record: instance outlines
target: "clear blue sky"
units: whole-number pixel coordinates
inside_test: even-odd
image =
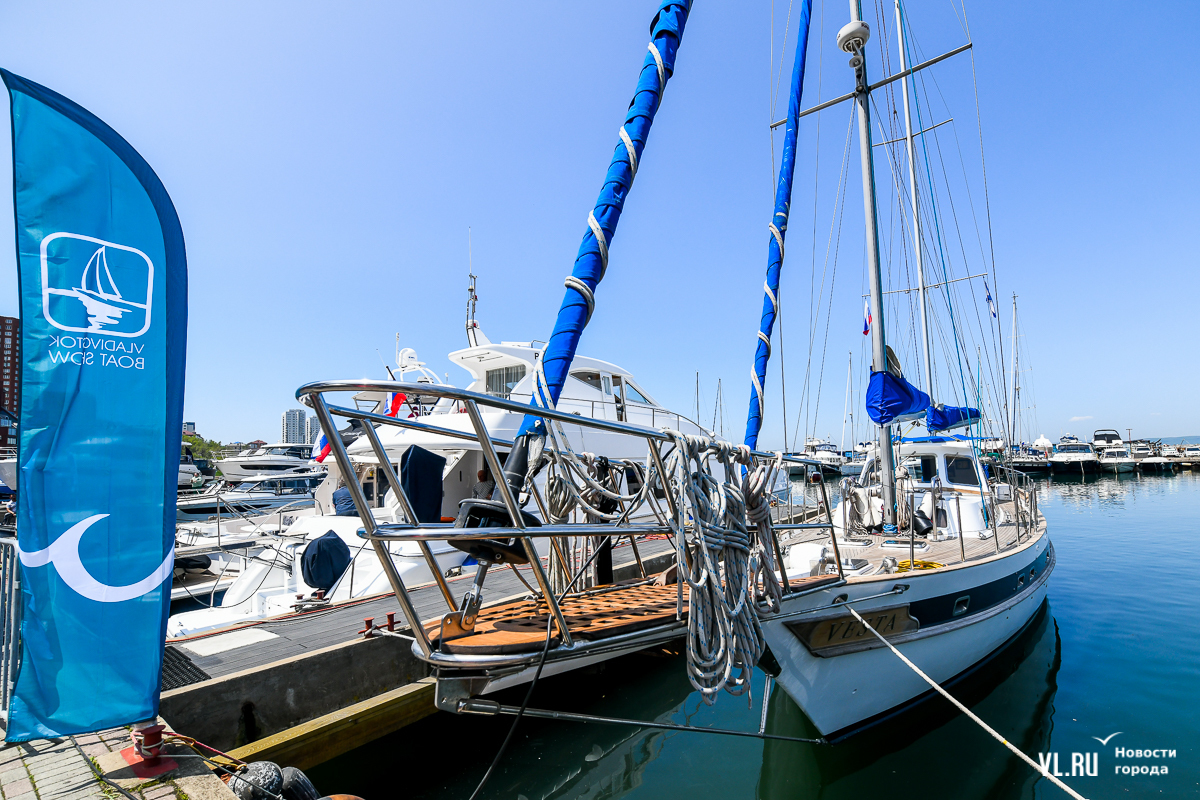
[[[436,370],[463,384],[444,354],[463,345],[468,226],[472,226],[482,328],[495,340],[547,338],[645,52],[651,2],[475,4],[444,7],[428,3],[44,3],[7,6],[0,18],[0,65],[69,96],[117,128],[158,171],[179,210],[187,239],[191,284],[186,418],[221,440],[274,438],[297,385],[319,378],[381,377],[397,334]],[[1197,107],[1192,46],[1162,31],[1193,31],[1200,22],[1200,5],[1159,3],[1149,15],[1124,2],[967,4],[975,52],[1002,326],[1007,339],[1012,292],[1020,294],[1025,403],[1036,400],[1037,434],[1132,426],[1135,436],[1196,434],[1195,401],[1200,382],[1184,354],[1197,320]],[[694,407],[695,373],[700,371],[703,415],[711,422],[715,381],[723,378],[733,438],[741,439],[759,312],[774,180],[768,122],[788,6],[771,4],[697,1],[619,231],[581,351],[622,364],[663,404],[685,411]],[[833,298],[824,289],[809,362],[810,306],[825,263],[849,107],[822,114],[819,149],[815,116],[803,124],[783,290],[790,436],[804,395],[810,396],[808,431],[839,438],[849,351],[862,383],[863,214],[855,142],[840,227]],[[970,55],[944,62],[923,85],[925,122],[955,118],[936,132],[943,151],[931,168],[967,178],[952,207],[941,207],[951,277],[980,271],[989,259]],[[849,90],[852,76],[832,37],[848,19],[846,3],[816,0],[805,106]],[[910,1],[907,12],[924,58],[966,41],[953,5]],[[896,300],[887,324],[910,376],[917,376],[908,306]],[[881,212],[890,289],[908,285],[893,211]],[[0,314],[17,312],[12,246],[0,248]],[[779,372],[771,369],[764,445],[782,443]],[[972,326],[984,293],[976,282],[957,284],[956,313]],[[893,205],[886,155],[877,147],[880,190]],[[939,345],[939,382],[960,380]],[[0,182],[10,182],[7,135],[0,144]],[[11,214],[0,214],[0,240],[12,242]],[[878,49],[870,50],[872,78],[882,75]]]

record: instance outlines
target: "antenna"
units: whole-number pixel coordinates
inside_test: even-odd
[[[478,342],[476,334],[478,327],[475,317],[476,311],[476,305],[478,298],[476,292],[476,281],[477,277],[473,272],[473,254],[471,230],[469,225],[468,230],[468,246],[469,280],[466,314],[467,314],[466,327],[469,346],[477,346]]]

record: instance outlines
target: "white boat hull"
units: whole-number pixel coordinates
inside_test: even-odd
[[[1012,597],[985,609],[895,637],[896,647],[937,682],[947,681],[978,663],[1022,630],[1045,599],[1049,574],[1054,566],[1049,540],[1044,536],[1012,554],[966,567],[926,574],[900,573],[876,580],[839,586],[785,602],[782,613],[829,605],[836,596],[865,597],[889,591],[897,584],[908,584],[907,592],[854,604],[855,609],[866,618],[872,611],[947,596],[969,595],[993,583],[1026,574],[1046,554],[1046,568]],[[824,657],[815,656],[781,618],[763,621],[765,637],[782,670],[777,681],[826,737],[839,738],[925,694],[931,687],[874,639],[875,648]],[[788,619],[814,620],[845,614],[836,610]]]

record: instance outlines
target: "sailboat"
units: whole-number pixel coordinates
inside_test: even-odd
[[[589,220],[549,343],[531,357],[530,401],[450,387],[363,380],[313,382],[297,389],[297,398],[315,410],[341,475],[354,475],[352,455],[335,435],[335,416],[362,421],[365,442],[353,456],[378,468],[396,500],[387,515],[378,514],[357,480],[346,482],[358,513],[358,535],[372,545],[412,631],[414,653],[437,672],[436,706],[451,712],[566,718],[559,712],[503,705],[487,694],[686,637],[689,681],[709,704],[722,692],[743,696],[752,690],[753,667],[769,648],[778,682],[828,740],[847,734],[918,699],[928,687],[874,637],[851,611],[941,682],[970,669],[1028,626],[1044,600],[1055,557],[1033,488],[1015,472],[984,470],[970,441],[950,432],[980,423],[977,409],[937,404],[907,381],[884,341],[883,295],[876,231],[865,45],[871,33],[859,14],[837,36],[855,71],[857,101],[865,188],[871,314],[872,375],[866,403],[880,442],[856,486],[833,509],[824,480],[817,483],[820,504],[782,518],[769,501],[775,478],[795,464],[819,468],[819,462],[756,448],[785,235],[811,4],[803,1],[784,156],[771,226],[767,291],[757,347],[746,442],[739,446],[703,432],[688,432],[629,419],[580,416],[557,406],[582,333],[597,307],[597,289],[609,265],[609,247],[674,63],[691,4],[684,0],[665,0],[652,22],[651,41],[600,196]],[[497,480],[491,498],[462,498],[450,523],[420,521],[413,510],[421,475],[397,476],[374,425],[454,440],[476,450]],[[439,616],[421,616],[386,548],[443,542],[475,559],[475,581],[461,600],[441,586],[447,610]],[[673,564],[653,575],[640,557],[632,580],[583,582],[589,566],[563,557],[563,543],[651,537],[670,542]],[[422,392],[462,411],[461,426],[388,417],[336,400],[358,392]],[[528,595],[487,605],[484,600],[488,571],[524,565],[531,572]],[[638,458],[604,459],[584,450],[595,439],[621,436],[640,441]],[[921,417],[933,435],[918,441],[896,441],[896,423]],[[485,420],[513,412],[525,415],[520,427],[494,431]],[[938,58],[884,80],[904,80]]]
[[[840,503],[832,510],[834,537],[800,536],[784,547],[787,575],[809,568],[810,575],[836,575],[835,583],[785,595],[779,613],[762,617],[764,637],[778,665],[777,681],[828,741],[840,739],[897,713],[929,692],[928,685],[879,641],[876,632],[939,683],[970,670],[1022,632],[1043,603],[1056,558],[1033,486],[1024,476],[1000,466],[986,471],[971,439],[952,434],[953,429],[978,427],[981,414],[973,408],[940,405],[907,381],[886,341],[870,119],[871,90],[881,85],[868,83],[865,46],[872,33],[852,0],[852,19],[837,35],[838,48],[850,55],[857,87],[847,98],[856,101],[866,219],[872,358],[866,410],[878,426],[880,449],[869,459],[857,481],[846,481]],[[908,158],[926,387],[933,388],[913,140],[908,86],[918,66],[909,71],[901,4],[896,0],[896,16]],[[897,423],[923,418],[930,436],[901,440]]]

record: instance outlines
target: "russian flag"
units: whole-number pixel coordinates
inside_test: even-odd
[[[864,318],[863,335],[868,335],[870,331],[870,327],[872,320],[869,307],[869,301],[864,301]]]
[[[322,434],[314,445],[310,458],[318,463],[322,463],[327,458],[331,451],[331,447],[324,433]]]
[[[385,413],[386,416],[393,417],[397,416],[401,406],[408,400],[405,394],[397,392],[390,395],[388,405],[388,409]]]

